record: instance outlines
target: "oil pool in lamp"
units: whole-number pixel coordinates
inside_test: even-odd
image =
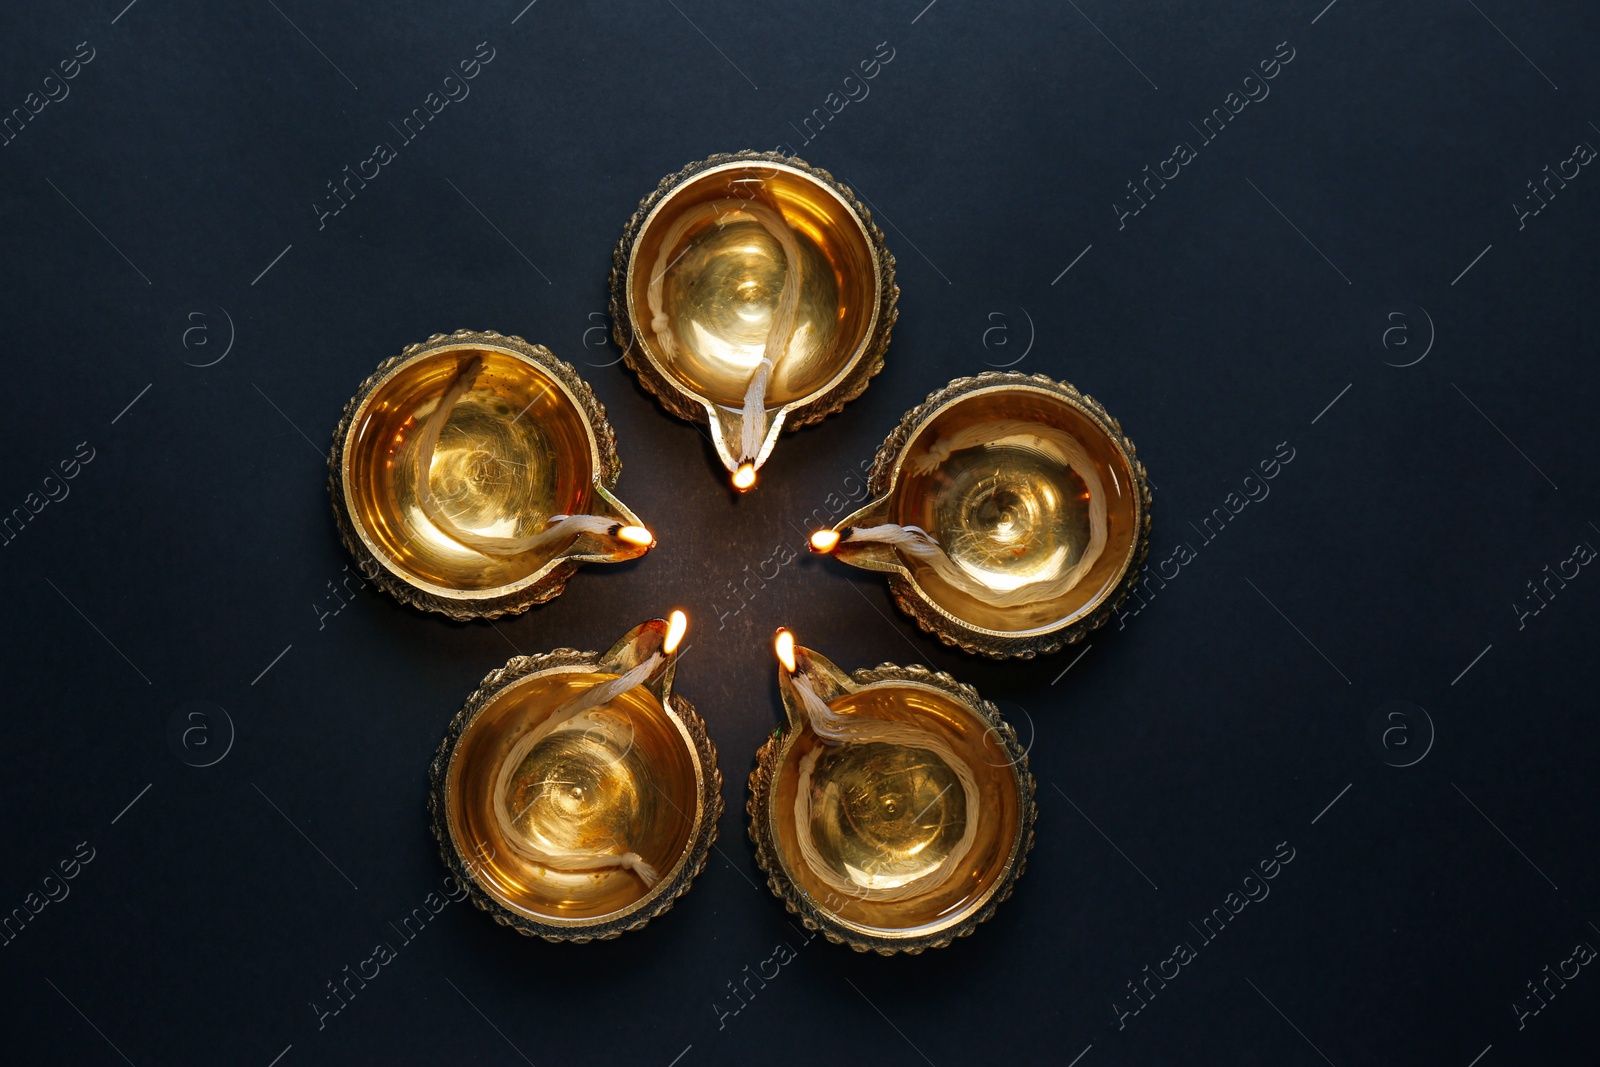
[[[1070,385],[1041,376],[992,372],[951,382],[906,415],[878,451],[867,484],[871,502],[833,527],[812,533],[811,548],[858,567],[886,572],[895,600],[923,629],[968,652],[1001,659],[1055,652],[1104,624],[1135,583],[1148,547],[1151,495],[1146,472],[1119,423],[1099,403]]]
[[[461,620],[519,612],[557,596],[582,562],[618,562],[641,556],[654,545],[653,536],[611,492],[622,470],[612,429],[586,381],[544,347],[496,333],[462,332],[435,335],[380,365],[347,404],[329,455],[330,491],[340,536],[367,576],[403,602]]]
[[[615,336],[629,367],[669,411],[685,419],[708,422],[716,450],[739,492],[750,490],[784,426],[793,429],[819,421],[859,395],[881,367],[897,309],[894,261],[867,209],[829,173],[790,156],[747,151],[702,159],[663,179],[630,219],[614,254],[610,304]]]
[[[515,658],[486,677],[452,722],[430,768],[432,826],[446,864],[466,887],[474,903],[502,924],[545,940],[582,942],[619,936],[668,910],[705,865],[722,809],[716,751],[697,712],[672,686],[688,620],[677,611],[636,627],[605,654],[560,649],[543,655]]]
[[[775,645],[786,722],[759,751],[750,782],[750,833],[771,889],[807,926],[859,951],[918,953],[972,933],[1012,892],[1033,843],[1035,782],[1012,729],[974,689],[926,668],[885,665],[847,675],[824,657],[796,644],[788,630],[778,630]]]

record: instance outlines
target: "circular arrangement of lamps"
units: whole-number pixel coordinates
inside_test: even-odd
[[[680,611],[636,626],[604,653],[563,650],[514,658],[487,676],[452,720],[430,768],[432,826],[445,863],[495,921],[533,937],[578,942],[615,937],[667,911],[704,867],[723,810],[717,754],[702,718],[673,684],[688,620]],[[613,494],[622,468],[605,411],[573,366],[518,337],[465,330],[433,336],[379,365],[346,405],[329,454],[329,490],[339,536],[368,577],[401,602],[462,621],[517,613],[558,596],[579,565],[637,559],[656,544],[646,525]],[[747,807],[755,857],[774,894],[811,929],[860,951],[917,953],[972,933],[1012,891],[1034,840],[1035,783],[1011,726],[972,687],[925,667],[884,665],[847,673],[781,629],[774,642],[785,720],[756,754]],[[750,491],[781,433],[838,413],[883,367],[898,300],[893,257],[866,207],[828,172],[773,152],[714,155],[666,177],[639,205],[616,248],[610,282],[614,336],[630,369],[671,414],[704,423],[736,490]],[[887,575],[894,601],[923,629],[963,652],[1001,659],[1054,653],[1104,624],[1135,583],[1149,542],[1151,492],[1144,468],[1115,417],[1072,385],[1037,375],[989,373],[948,383],[906,414],[874,458],[863,508],[810,538],[813,551]]]

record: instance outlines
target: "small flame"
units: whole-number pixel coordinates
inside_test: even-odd
[[[747,461],[739,465],[733,476],[732,483],[739,492],[745,492],[754,487],[756,480],[756,474],[754,465]]]
[[[670,613],[668,632],[662,648],[663,652],[669,655],[676,651],[688,628],[688,620],[686,614],[680,610],[674,610]]]
[[[642,526],[632,525],[620,526],[616,533],[616,538],[627,543],[642,547],[651,547],[654,543],[654,538],[650,531]]]
[[[838,531],[830,529],[816,530],[810,537],[810,545],[813,552],[826,554],[832,552],[841,539]]]
[[[777,632],[775,640],[775,651],[778,658],[787,671],[792,673],[798,668],[795,656],[795,642],[792,633],[784,628],[780,628]]]

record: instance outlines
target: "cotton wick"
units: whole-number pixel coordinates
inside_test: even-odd
[[[785,354],[796,326],[802,277],[802,266],[799,246],[793,231],[763,186],[757,184],[758,199],[750,204],[749,210],[778,242],[784,253],[785,275],[777,306],[773,311],[761,359],[753,373],[745,394],[741,430],[742,449],[746,463],[751,465],[749,483],[754,484],[754,460],[759,455],[767,430],[766,396],[771,373],[778,359]]]
[[[674,612],[667,639],[661,649],[621,675],[593,685],[560,704],[540,725],[520,738],[501,763],[494,786],[493,803],[500,834],[515,852],[532,862],[554,870],[575,871],[620,867],[633,871],[648,889],[660,879],[657,871],[636,852],[626,850],[620,853],[555,852],[543,851],[514,825],[541,797],[535,796],[522,810],[513,814],[510,809],[514,787],[513,777],[531,751],[558,729],[588,711],[609,705],[636,687],[647,684],[676,658],[678,644],[688,623],[682,612]]]
[[[757,182],[753,200],[719,198],[689,210],[676,219],[664,234],[646,295],[651,315],[651,329],[664,357],[670,362],[676,346],[665,304],[665,277],[685,254],[677,248],[692,228],[713,219],[720,228],[732,220],[752,220],[760,224],[782,248],[785,266],[784,281],[764,341],[762,354],[746,387],[741,412],[740,463],[734,474],[733,485],[742,493],[755,485],[755,466],[768,430],[766,399],[771,373],[786,351],[796,327],[803,270],[800,247],[792,229],[768,191]]]
[[[806,676],[799,672],[793,636],[787,629],[780,629],[775,640],[775,651],[812,730],[822,744],[813,747],[799,759],[794,826],[802,860],[822,880],[836,890],[863,899],[888,902],[902,900],[930,892],[962,873],[962,866],[975,840],[980,818],[980,799],[976,779],[969,765],[944,738],[932,730],[907,723],[837,713],[815,690]],[[895,887],[864,886],[837,873],[823,858],[814,841],[811,828],[812,780],[817,762],[826,749],[840,744],[883,744],[929,752],[952,771],[960,783],[965,803],[962,835],[937,866]]]

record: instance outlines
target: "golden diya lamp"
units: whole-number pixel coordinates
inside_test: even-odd
[[[708,424],[715,449],[739,492],[751,489],[782,428],[794,429],[819,421],[859,395],[880,368],[897,311],[894,261],[866,207],[828,172],[781,154],[749,151],[711,156],[664,178],[630,218],[615,251],[610,283],[615,338],[629,367],[672,414]]]
[[[1149,543],[1151,492],[1133,444],[1101,404],[1064,382],[1016,373],[991,372],[949,383],[905,415],[877,453],[867,484],[872,501],[831,528],[812,533],[811,548],[858,567],[886,572],[895,601],[919,626],[950,646],[994,658],[1031,657],[1077,642],[1106,622],[1134,585]]]
[[[970,934],[1012,893],[1033,843],[1035,783],[1013,730],[974,689],[926,668],[885,665],[847,675],[820,654],[797,645],[787,629],[776,636],[780,692],[788,721],[761,747],[750,780],[750,833],[771,890],[810,928],[859,951],[918,953]]]
[[[329,455],[330,493],[341,539],[366,574],[401,601],[460,620],[519,612],[557,596],[581,563],[636,559],[654,546],[653,536],[612,493],[621,469],[612,428],[586,381],[547,349],[513,336],[464,330],[430,337],[380,365],[347,404]]]
[[[561,649],[542,655],[516,657],[486,677],[455,717],[430,767],[432,825],[444,860],[479,908],[520,933],[557,942],[613,938],[670,909],[704,867],[722,809],[715,747],[693,705],[672,690],[687,619],[675,610],[669,620],[655,619],[634,628],[605,654]]]

